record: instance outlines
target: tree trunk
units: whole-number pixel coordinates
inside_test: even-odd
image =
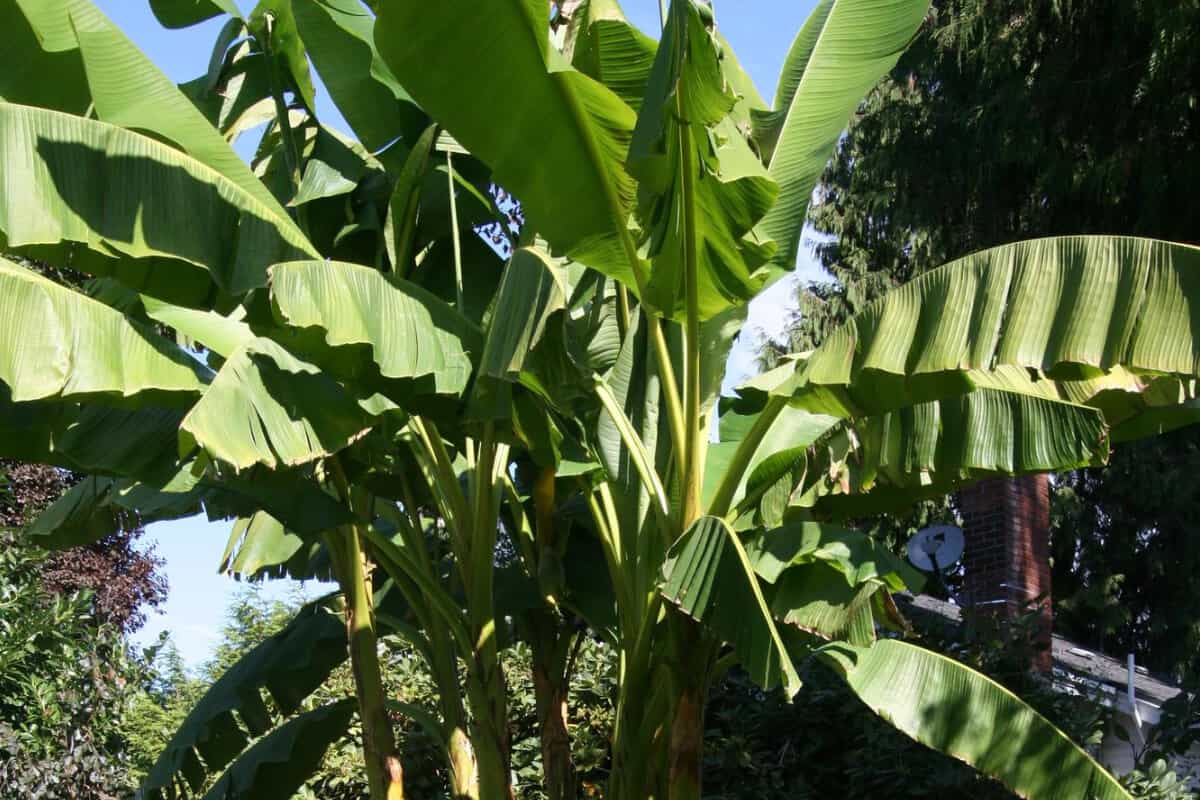
[[[673,671],[677,689],[670,726],[667,753],[668,800],[701,800],[705,702],[713,665],[714,643],[697,622],[677,612],[671,612],[668,618],[673,650]]]
[[[704,691],[696,687],[688,686],[680,693],[671,726],[668,762],[669,800],[701,800],[702,756],[704,725]]]
[[[568,726],[568,691],[573,658],[572,643],[577,648],[582,645],[582,634],[574,635],[559,613],[548,606],[543,606],[526,613],[524,621],[530,632],[529,639],[532,651],[532,665],[543,767],[543,783],[549,800],[573,800],[578,794]],[[562,588],[561,546],[555,521],[556,501],[556,468],[548,465],[540,470],[533,491],[535,514],[534,543],[534,564],[528,565],[536,571],[542,594],[548,597],[558,597]]]
[[[535,654],[533,669],[535,697],[539,723],[545,787],[549,800],[575,800],[577,790],[576,775],[571,750],[571,743],[568,725],[567,677],[560,672],[553,675]]]

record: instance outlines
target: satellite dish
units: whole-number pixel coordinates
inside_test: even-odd
[[[939,572],[954,566],[962,556],[964,547],[964,538],[961,528],[949,525],[937,525],[922,529],[909,540],[907,547],[908,557],[911,563],[919,569],[926,572]]]

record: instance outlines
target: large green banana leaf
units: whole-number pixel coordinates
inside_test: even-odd
[[[181,90],[200,111],[208,121],[227,141],[232,142],[243,133],[257,126],[266,124],[275,118],[276,110],[270,87],[270,79],[266,65],[266,56],[255,50],[251,42],[243,38],[247,33],[244,21],[230,19],[215,42],[209,69],[206,74],[179,86]]]
[[[288,722],[258,742],[232,764],[205,796],[203,800],[289,800],[319,768],[326,750],[346,733],[354,713],[354,698],[347,698],[306,712]]]
[[[0,74],[0,99],[9,102],[36,105],[75,114],[84,114],[91,103],[91,99],[78,50],[52,51],[43,48],[37,32],[31,26],[20,6],[13,0],[0,1],[0,30],[5,31],[5,46]]]
[[[814,561],[787,569],[774,584],[763,585],[762,590],[770,611],[783,631],[795,657],[829,641],[847,641],[856,645],[869,645],[876,639],[873,599],[886,590],[878,580],[870,580],[855,586],[848,585],[843,575],[827,562]]]
[[[1061,380],[1095,379],[1118,367],[1151,378],[1162,374],[1192,379],[1200,365],[1200,248],[1161,241],[1111,236],[1083,236],[1032,240],[985,250],[937,269],[886,295],[836,331],[808,358],[796,362],[792,375],[770,391],[790,398],[793,404],[846,417],[864,416],[972,390],[997,367],[1018,367]]]
[[[203,492],[205,508],[211,519],[249,516],[261,511],[267,513],[301,536],[311,537],[349,523],[351,519],[349,510],[321,487],[309,469],[283,470],[257,466],[234,475],[218,469],[216,475],[204,477],[199,485]]]
[[[0,248],[44,258],[55,265],[118,278],[136,291],[197,306],[211,300],[213,285],[233,295],[266,285],[268,265],[317,255],[301,234],[270,207],[201,162],[146,136],[106,123],[41,109],[0,102],[0,159],[5,165],[4,181],[0,185]]]
[[[221,769],[244,749],[252,737],[260,736],[272,728],[277,719],[264,701],[262,691],[268,692],[280,714],[287,716],[296,712],[304,700],[323,683],[333,669],[347,658],[345,626],[335,613],[325,608],[325,601],[318,601],[303,608],[284,629],[262,641],[225,672],[196,703],[155,763],[143,785],[143,791],[151,796],[174,785],[181,773],[194,791],[203,783],[204,773]]]
[[[224,364],[209,388],[184,419],[180,427],[214,458],[239,470],[260,464],[270,468],[301,465],[336,452],[365,434],[383,414],[396,410],[395,404],[378,394],[360,399],[319,368],[299,359],[270,339],[257,338],[236,350]]]
[[[777,526],[789,507],[837,517],[901,510],[924,497],[947,493],[959,486],[988,476],[1053,471],[1101,464],[1107,459],[1114,420],[1119,430],[1162,425],[1164,418],[1181,424],[1196,414],[1187,395],[1181,401],[1176,381],[1160,393],[1157,385],[1143,391],[1140,379],[1120,369],[1101,378],[1081,381],[1031,380],[1026,370],[1008,367],[963,373],[969,392],[937,401],[911,404],[883,414],[846,420],[780,405],[778,398],[765,409],[766,394],[792,366],[758,377],[739,389],[741,400],[726,399],[720,421],[721,442],[711,446],[706,471],[706,501],[713,512],[748,521]],[[745,452],[743,441],[754,445],[753,452]]]
[[[1058,471],[1102,464],[1108,458],[1109,432],[1102,415],[1097,409],[1020,394],[984,389],[954,398],[922,404],[865,420],[854,426],[862,446],[855,484],[873,506],[888,502],[903,502],[903,495],[937,488],[947,492],[958,486],[984,477]],[[848,510],[858,498],[852,495],[825,499]]]
[[[874,642],[875,630],[872,601],[879,591],[908,589],[916,592],[924,582],[922,576],[882,545],[864,533],[811,522],[802,522],[787,525],[752,536],[746,543],[747,557],[757,576],[764,581],[762,590],[772,614],[779,623],[828,640],[849,637],[852,643]]]
[[[514,380],[525,366],[525,360],[544,334],[547,316],[566,307],[569,291],[566,278],[545,252],[536,248],[524,247],[516,250],[507,266],[499,288],[478,372],[490,378]]]
[[[615,401],[659,474],[665,474],[666,460],[670,447],[665,444],[668,440],[660,414],[660,378],[647,333],[645,316],[640,313],[634,316],[616,362],[606,381]],[[595,440],[597,457],[607,473],[609,485],[616,499],[616,509],[621,535],[630,539],[653,540],[649,534],[639,536],[650,515],[653,500],[645,487],[637,465],[637,459],[622,435],[618,421],[603,413],[596,424]]]
[[[178,429],[185,410],[149,406],[133,410],[92,403],[85,406],[53,401],[14,403],[8,399],[5,386],[0,385],[0,456],[28,462],[54,465],[85,474],[132,477],[168,481],[176,470]]]
[[[1041,800],[1131,800],[1120,784],[1073,741],[1011,692],[985,676],[942,655],[897,640],[883,640],[868,648],[839,645],[826,651],[826,662],[838,672],[860,699],[891,724],[923,744],[951,755],[1004,783],[1020,797]]]
[[[6,259],[0,258],[0,382],[7,386],[9,399],[16,402],[54,398],[63,399],[103,396],[185,403],[195,399],[211,378],[209,371],[172,343],[106,305],[60,285]]]
[[[177,519],[200,513],[200,494],[194,491],[171,493],[161,492],[147,493],[138,491],[138,483],[90,475],[72,487],[52,504],[27,528],[27,532],[39,546],[48,549],[61,549],[94,543],[122,531],[127,531],[158,521]]]
[[[839,423],[838,417],[811,413],[801,409],[785,408],[770,420],[759,410],[739,414],[736,403],[728,399],[723,401],[724,411],[719,418],[719,441],[710,445],[706,457],[702,500],[706,507],[713,507],[723,483],[727,483],[719,508],[713,508],[714,513],[723,513],[745,501],[756,502],[771,485],[797,468],[804,469],[807,449]],[[734,463],[748,434],[760,434],[755,426],[768,426],[745,463]],[[741,470],[738,475],[731,475],[732,470]]]
[[[347,510],[315,484],[311,476],[298,471],[252,469],[239,475],[225,474],[185,446],[181,454],[180,428],[188,412],[182,409],[143,404],[135,408],[113,407],[97,403],[79,404],[60,400],[12,402],[6,385],[0,382],[0,457],[59,466],[83,474],[118,479],[113,491],[84,495],[68,493],[60,507],[48,509],[49,520],[56,515],[73,521],[61,534],[68,538],[104,534],[93,522],[121,514],[115,507],[153,519],[180,516],[200,502],[212,518],[243,515],[264,509],[301,534],[314,534],[347,522]],[[214,314],[174,308],[173,322],[215,319],[230,322]]]
[[[506,419],[515,416],[512,384],[518,381],[532,359],[532,352],[543,338],[549,335],[548,322],[552,315],[566,307],[570,288],[563,269],[538,248],[518,248],[506,266],[491,313],[471,402],[471,415],[486,419]],[[547,393],[564,393],[568,388],[559,381],[539,381]]]
[[[355,700],[349,698],[317,708],[298,716],[258,742],[234,762],[217,783],[204,795],[204,800],[289,800],[320,767],[323,756],[332,744],[346,734],[355,708]]]
[[[730,116],[739,99],[725,77],[710,10],[692,0],[673,1],[631,144],[629,166],[640,182],[638,213],[647,250],[654,264],[643,298],[648,304],[674,317],[686,313],[685,273],[693,264],[696,274],[700,318],[707,319],[734,305],[746,304],[763,285],[753,274],[773,252],[773,245],[752,231],[775,201],[777,188]]]
[[[585,0],[573,10],[564,51],[576,69],[608,87],[635,111],[640,109],[655,57],[657,42],[639,30],[627,20],[616,0]]]
[[[374,42],[374,20],[359,0],[292,0],[292,7],[300,36],[333,101],[363,144],[373,153],[378,153],[399,140],[403,143],[400,152],[407,152],[428,123],[427,117],[415,104],[380,57]]]
[[[180,89],[168,78],[114,25],[88,0],[17,0],[47,50],[59,52],[77,49],[81,57],[96,117],[101,121],[146,132],[177,147],[230,180],[272,212],[281,227],[294,225],[266,188]]]
[[[720,518],[702,517],[671,547],[663,567],[660,590],[665,598],[674,603],[686,614],[707,625],[719,636],[732,645],[742,665],[759,685],[770,688],[782,683],[790,697],[800,689],[800,679],[773,619],[749,559],[737,535]]]
[[[923,583],[921,575],[886,548],[865,533],[812,522],[800,522],[764,532],[746,543],[746,552],[755,573],[769,583],[776,583],[788,570],[798,566],[819,562],[826,564],[841,574],[843,581],[852,588],[871,580],[879,580],[893,590],[918,590]]]
[[[830,477],[825,486],[808,485],[790,497],[791,504],[847,513],[873,513],[882,508],[895,510],[909,506],[922,496],[953,491],[956,487],[985,477],[1057,471],[1099,465],[1108,459],[1111,432],[1102,413],[1095,408],[1014,392],[982,388],[961,396],[919,404],[890,413],[845,424],[852,433],[853,455],[830,447],[816,455],[811,472],[818,478]],[[839,493],[836,486],[839,481],[845,485]]]
[[[170,455],[160,452],[153,467],[156,478],[147,480],[99,475],[88,476],[52,504],[27,529],[44,548],[55,549],[90,544],[129,527],[190,516],[204,511],[211,520],[262,514],[287,526],[283,539],[290,545],[298,538],[309,542],[317,535],[349,522],[349,511],[318,485],[311,475],[301,471],[254,469],[235,476],[206,472],[198,461],[186,461],[165,479],[160,477]],[[246,565],[245,574],[256,575],[278,562],[270,561],[282,548],[266,545],[269,536],[249,551],[236,550],[237,565]],[[133,430],[135,446],[152,448],[175,445],[176,431],[170,428],[143,439]],[[126,449],[118,448],[118,456],[108,458],[110,470],[118,474],[127,468],[137,469],[140,465]],[[79,470],[73,459],[61,465]],[[57,463],[51,458],[26,458]],[[121,429],[120,434],[130,437],[131,431]]]
[[[770,176],[780,187],[779,198],[762,223],[762,231],[778,245],[771,262],[774,274],[794,268],[809,201],[818,179],[858,103],[894,65],[917,31],[929,6],[929,0],[822,0],[798,35],[785,61],[772,111],[756,115],[756,137],[767,160]]]
[[[173,329],[177,335],[182,336],[223,358],[228,358],[239,348],[251,342],[255,337],[251,328],[243,321],[211,311],[205,311],[173,305],[142,295],[140,302],[149,318]]]
[[[550,43],[547,6],[539,0],[499,0],[466,14],[452,4],[432,4],[415,0],[391,0],[381,4],[374,34],[378,49],[399,80],[432,118],[445,127],[467,150],[491,167],[496,181],[520,200],[530,228],[545,237],[557,252],[573,255],[594,268],[635,286],[632,243],[627,227],[636,187],[623,167],[634,123],[634,112],[610,89],[570,67]]]
[[[331,564],[321,543],[310,536],[302,536],[266,512],[258,512],[235,520],[218,571],[245,580],[259,580],[265,577],[276,578],[288,577],[298,580],[322,579],[332,580]]]
[[[385,379],[379,389],[397,388],[399,395],[427,394],[456,395],[462,392],[471,376],[470,352],[479,353],[479,333],[457,311],[415,284],[389,277],[374,269],[340,262],[307,261],[279,264],[271,267],[271,299],[278,316],[292,328],[316,330],[324,334],[315,347],[310,339],[282,339],[333,373],[370,384],[372,371]]]

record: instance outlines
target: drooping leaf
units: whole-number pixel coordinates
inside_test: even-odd
[[[279,578],[286,576],[296,580],[332,579],[331,564],[321,543],[313,538],[299,535],[266,512],[258,512],[250,516],[237,519],[233,526],[218,571],[246,580],[258,580],[264,577]]]
[[[710,9],[691,0],[673,2],[630,148],[629,170],[639,179],[638,211],[645,246],[654,263],[644,297],[648,304],[674,317],[686,311],[685,273],[693,259],[697,273],[697,299],[702,320],[713,317],[732,306],[747,303],[764,284],[757,272],[775,247],[753,229],[774,202],[777,188],[730,116],[738,99],[725,79]]]
[[[714,517],[702,517],[672,546],[664,564],[660,590],[665,598],[676,604],[684,613],[706,624],[719,636],[732,645],[744,668],[759,685],[767,689],[782,683],[790,697],[800,689],[800,679],[777,629],[751,564],[736,534],[721,520]]]
[[[1006,785],[1020,797],[1042,800],[1073,800],[1078,797],[1099,800],[1131,800],[1122,785],[1067,736],[1011,692],[985,676],[949,658],[900,641],[883,640],[868,648],[841,645],[827,652],[826,659],[864,703],[892,725],[923,744],[961,760]]]
[[[18,402],[51,398],[66,399],[90,396],[135,397],[162,402],[189,402],[201,392],[210,377],[209,371],[173,344],[107,306],[0,257],[0,383],[7,385],[10,400]]]
[[[797,36],[785,61],[772,112],[755,114],[756,137],[766,157],[771,178],[779,185],[779,198],[761,223],[764,235],[777,243],[777,249],[771,258],[773,276],[794,269],[807,207],[818,179],[858,103],[894,65],[915,34],[929,7],[929,0],[822,0]]]
[[[76,49],[53,49],[43,47],[38,32],[31,25],[19,3],[11,2],[0,3],[0,30],[5,31],[5,45],[0,72],[0,100],[42,107],[82,115],[92,103],[80,55]]]
[[[478,352],[478,332],[454,310],[415,284],[389,277],[371,268],[339,262],[312,261],[278,264],[271,268],[271,298],[278,315],[294,328],[313,328],[323,332],[324,343],[334,351],[323,365],[340,375],[367,376],[373,369],[387,382],[401,382],[406,393],[449,395],[461,393],[471,374],[470,352]],[[364,347],[369,348],[369,356],[361,357]]]
[[[60,466],[80,473],[167,481],[175,473],[178,454],[178,430],[185,410],[150,406],[130,410],[91,403],[84,405],[52,401],[12,403],[5,387],[0,383],[0,455],[28,462]]]
[[[389,204],[384,233],[386,246],[393,271],[403,278],[411,272],[414,253],[414,245],[422,185],[432,157],[437,137],[437,125],[431,125],[416,139],[399,172]]]
[[[1031,369],[1035,378],[1070,380],[1097,378],[1117,367],[1137,373],[1193,378],[1200,365],[1200,249],[1186,245],[1126,237],[1083,236],[1031,240],[982,251],[930,272],[885,296],[833,333],[809,358],[795,363],[794,375],[772,391],[793,397],[792,403],[844,416],[864,416],[976,389],[999,367]]]
[[[1103,415],[1096,409],[1019,394],[983,389],[949,400],[925,403],[866,420],[857,426],[863,445],[865,470],[874,482],[898,489],[915,488],[934,482],[955,481],[986,474],[1025,474],[1098,465],[1107,454],[1108,442]]]
[[[567,53],[574,67],[608,87],[635,111],[640,108],[657,49],[657,43],[630,23],[615,0],[584,0],[573,11],[569,26]]]
[[[238,348],[250,342],[254,337],[252,330],[242,321],[210,311],[203,311],[177,306],[144,296],[141,301],[147,315],[152,319],[173,329],[190,340],[199,343],[209,350],[226,359]]]
[[[318,367],[299,359],[269,339],[256,338],[232,353],[211,384],[180,425],[209,455],[239,470],[259,464],[269,467],[302,465],[341,449],[367,432],[381,415],[397,407],[379,395],[359,399]]]
[[[159,496],[153,500],[138,488],[138,483],[90,475],[75,485],[51,505],[28,526],[27,533],[43,548],[54,550],[91,544],[112,535],[158,521],[177,519],[200,513],[199,496],[190,492]]]
[[[47,50],[68,50],[77,48],[83,63],[96,116],[100,121],[146,132],[173,145],[228,179],[272,212],[280,225],[293,225],[266,189],[229,145],[177,87],[114,25],[88,0],[19,0],[30,22],[39,33]]]
[[[988,385],[959,396],[912,405],[880,415],[844,421],[816,414],[812,419],[828,421],[820,440],[810,441],[767,435],[761,448],[770,453],[751,473],[748,484],[764,494],[759,502],[751,490],[736,508],[739,515],[757,508],[766,525],[776,525],[787,507],[806,509],[823,517],[850,518],[883,511],[901,511],[923,498],[944,494],[973,481],[996,475],[1019,475],[1103,464],[1109,449],[1109,431],[1103,414],[1096,408],[1069,402],[1062,396],[1084,389],[1064,390],[1064,383],[1042,380],[1035,386],[1023,374],[1002,369],[989,373],[971,373],[971,380]],[[723,417],[744,424],[743,418],[729,412]],[[807,414],[803,411],[789,408],[782,413]],[[1158,410],[1150,407],[1145,413],[1153,417]]]
[[[91,476],[77,483],[46,509],[26,530],[33,540],[49,550],[90,544],[125,529],[136,527],[137,517],[109,501],[115,485],[111,479]]]
[[[403,0],[382,4],[375,31],[376,46],[401,83],[434,120],[445,127],[463,147],[492,168],[495,181],[519,198],[531,229],[545,237],[557,253],[569,254],[605,273],[634,285],[631,244],[626,228],[635,188],[623,166],[635,116],[614,92],[567,65],[562,55],[550,46],[547,7],[539,0],[503,0],[469,15],[455,6]]]
[[[880,582],[873,580],[854,586],[848,585],[844,575],[826,561],[813,561],[787,569],[773,585],[762,587],[772,614],[780,624],[817,637],[822,640],[847,640],[852,644],[866,645],[875,642],[875,628],[871,600],[878,592],[885,591]]]
[[[516,250],[506,266],[491,314],[479,367],[473,402],[473,413],[488,417],[510,417],[514,411],[510,384],[518,381],[534,348],[545,334],[549,316],[565,308],[568,292],[560,267],[553,264],[546,253],[536,248],[527,247]]]
[[[862,532],[814,522],[798,522],[765,532],[747,543],[746,551],[756,573],[769,583],[776,583],[794,566],[821,562],[840,573],[848,587],[856,587],[871,580],[878,580],[894,590],[918,590],[924,582],[921,576],[886,547]]]
[[[347,732],[356,704],[351,697],[304,713],[291,720],[258,742],[235,761],[203,798],[210,800],[288,800],[302,787],[306,780],[320,768],[322,759],[329,747]]]
[[[0,159],[5,165],[5,180],[0,186],[0,247],[41,257],[59,266],[115,277],[137,291],[172,301],[198,305],[208,301],[214,285],[234,295],[265,284],[268,264],[316,255],[302,235],[271,208],[198,161],[148,137],[112,125],[56,112],[0,102]]]
[[[310,538],[350,522],[352,518],[348,509],[321,486],[310,469],[302,468],[287,470],[257,466],[234,474],[221,470],[218,475],[204,478],[201,482],[206,510],[211,518],[247,517],[264,511],[299,536]]]
[[[397,154],[407,153],[428,121],[424,113],[418,108],[381,58],[374,43],[374,19],[359,0],[292,0],[292,6],[301,39],[333,101],[367,149],[378,154],[398,140],[404,141]]]
[[[302,702],[323,683],[333,669],[347,658],[345,626],[340,619],[319,601],[303,608],[284,629],[261,642],[224,673],[197,702],[154,765],[143,785],[143,791],[152,795],[172,785],[178,773],[199,754],[210,773],[220,769],[244,749],[250,738],[268,732],[275,721],[262,693],[266,689],[282,716],[292,715]]]

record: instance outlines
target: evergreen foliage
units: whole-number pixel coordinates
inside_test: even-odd
[[[1149,0],[1122,3],[967,0],[938,0],[924,30],[885,80],[866,97],[824,175],[810,216],[817,258],[833,280],[799,288],[799,306],[782,343],[765,343],[762,361],[772,365],[780,353],[810,350],[831,329],[890,289],[955,257],[1028,237],[1083,233],[1127,234],[1196,242],[1200,213],[1194,190],[1200,175],[1200,56],[1190,40],[1200,21],[1196,4]],[[1200,668],[1200,597],[1188,587],[1200,564],[1192,539],[1200,507],[1200,432],[1186,428],[1172,435],[1115,447],[1110,466],[1059,476],[1054,497],[1053,580],[1057,630],[1105,652],[1137,652],[1140,663],[1181,677]],[[914,524],[885,520],[871,523],[902,535]],[[952,512],[945,501],[923,510],[944,517]]]

